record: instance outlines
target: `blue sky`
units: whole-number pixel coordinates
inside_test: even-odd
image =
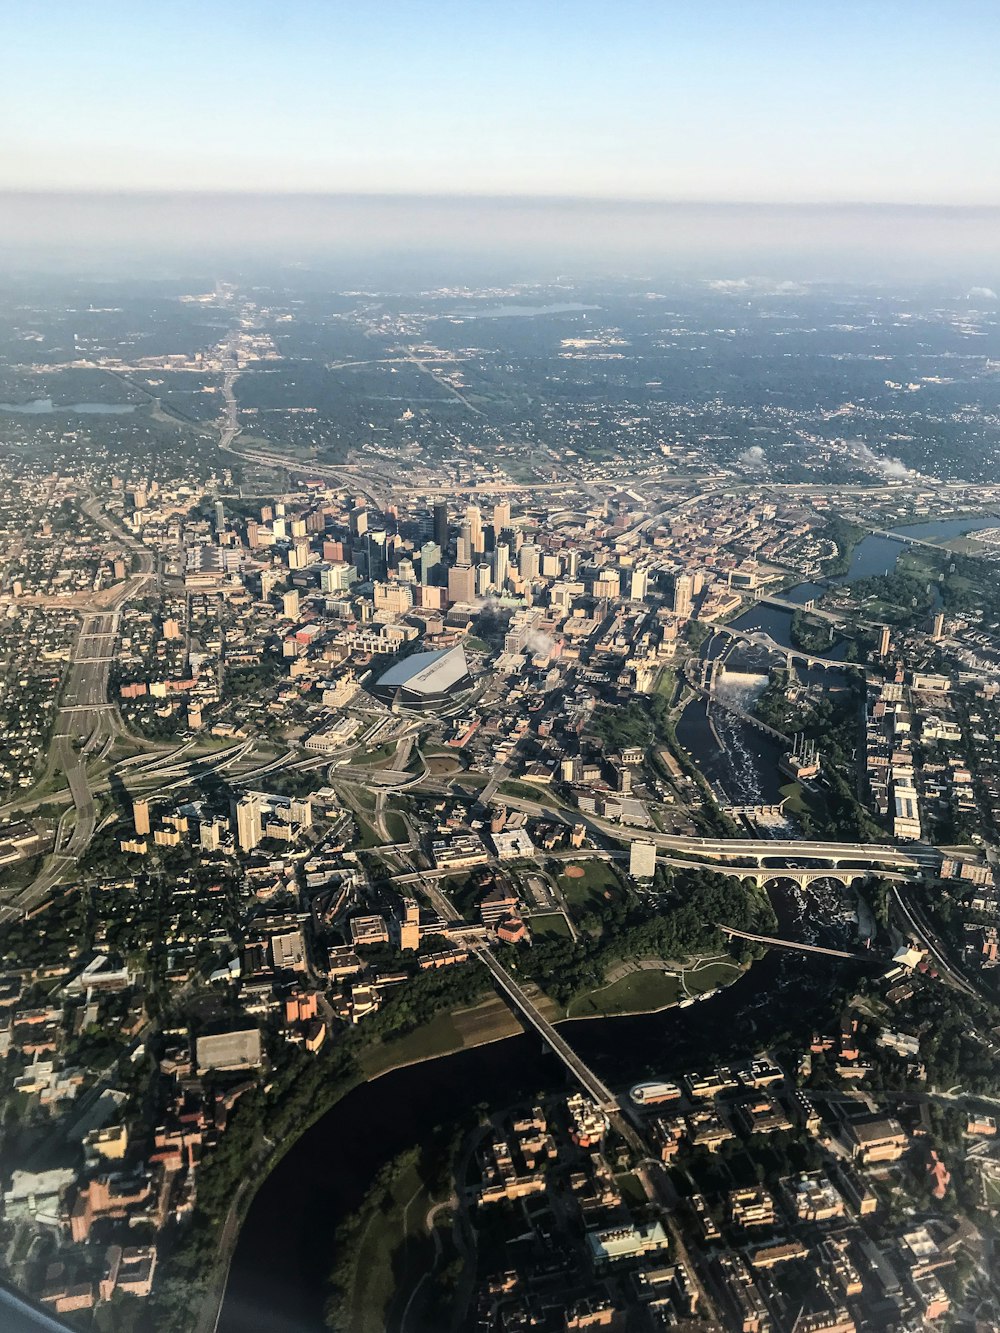
[[[13,3],[7,0],[0,112],[0,189],[341,191],[593,196],[604,198],[781,202],[870,201],[941,204],[1000,204],[1000,5],[994,0],[742,0],[464,1],[218,0]]]

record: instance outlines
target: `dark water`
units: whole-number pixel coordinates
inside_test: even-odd
[[[794,613],[781,608],[763,605],[753,607],[731,622],[733,628],[749,632],[760,631],[766,632],[775,642],[785,647],[794,647],[791,638],[791,621]],[[824,649],[820,655],[833,660],[843,660],[847,647],[847,640],[841,639],[828,649]],[[802,602],[809,599],[802,597]]]
[[[850,566],[846,574],[832,577],[829,581],[836,584],[849,583],[858,579],[893,572],[899,558],[908,548],[907,544],[891,540],[885,537],[870,535],[860,541],[854,549]],[[893,529],[903,535],[929,542],[941,542],[1000,525],[1000,516],[987,516],[979,518],[965,517],[938,520],[900,526]],[[813,587],[817,585],[800,585],[788,595],[792,600],[800,600],[795,594],[802,588]]]
[[[234,1258],[218,1333],[319,1333],[337,1226],[358,1207],[374,1175],[385,1162],[485,1102],[496,1110],[542,1091],[569,1087],[562,1064],[542,1049],[537,1037],[525,1035],[393,1072],[350,1093],[303,1135],[262,1185],[251,1205]],[[854,964],[773,950],[733,985],[690,1007],[625,1018],[575,1021],[560,1027],[577,1052],[613,1087],[624,1088],[650,1074],[666,1076],[692,1066],[761,1048],[792,1027],[806,1034],[828,1007],[833,978],[853,975]],[[831,938],[807,923],[816,916],[789,885],[772,895],[782,932],[800,938]]]
[[[703,699],[695,699],[686,707],[677,724],[676,733],[679,744],[685,748],[713,787],[720,791],[728,804],[771,804],[780,801],[780,786],[788,780],[780,775],[777,765],[783,751],[780,743],[717,705],[712,708],[710,724]]]

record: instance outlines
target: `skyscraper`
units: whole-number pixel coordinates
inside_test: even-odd
[[[531,580],[538,578],[540,553],[538,547],[532,543],[525,543],[520,550],[518,562],[519,569],[522,579]]]
[[[692,581],[689,575],[681,573],[676,575],[674,579],[673,610],[674,614],[682,618],[690,615],[692,602]]]
[[[647,570],[643,568],[636,568],[632,570],[630,580],[630,600],[637,601],[643,600],[647,594],[648,576]]]
[[[460,566],[456,565],[449,570],[448,577],[448,596],[450,602],[470,602],[475,600],[475,570],[469,565]]]
[[[149,802],[144,799],[138,799],[133,802],[133,815],[134,829],[137,836],[149,834],[150,830]]]
[[[442,549],[437,541],[428,541],[420,548],[420,575],[421,583],[426,586],[436,581],[437,572],[440,568],[442,559]]]
[[[502,591],[506,584],[509,571],[509,557],[510,553],[508,544],[501,542],[496,545],[493,555],[493,585],[498,591]]]
[[[481,511],[477,505],[471,504],[467,507],[465,516],[470,532],[470,537],[473,553],[478,554],[485,550]]]
[[[447,500],[436,501],[433,507],[433,537],[442,555],[447,551],[449,535],[448,508]]]
[[[509,502],[501,501],[494,505],[492,525],[495,539],[499,539],[502,533],[510,528],[511,518],[511,508]]]
[[[262,836],[261,810],[256,794],[248,792],[236,804],[237,841],[241,850],[248,851],[257,846]]]

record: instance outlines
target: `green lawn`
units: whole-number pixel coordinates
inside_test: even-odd
[[[354,816],[359,830],[359,848],[368,849],[383,845],[383,840],[372,825],[362,816],[355,812]]]
[[[621,886],[614,869],[610,863],[595,859],[590,859],[570,864],[579,866],[584,872],[583,877],[574,877],[566,874],[565,870],[559,874],[557,882],[571,908],[581,912],[590,910],[596,905],[605,901],[608,895],[615,896],[621,892]]]
[[[664,696],[669,700],[673,698],[674,693],[676,686],[676,673],[670,668],[664,668],[661,673],[657,683],[655,693]]]
[[[555,937],[572,938],[565,916],[560,913],[551,913],[532,916],[528,920],[533,935],[541,937]]]
[[[406,843],[409,837],[406,824],[402,816],[398,812],[388,811],[383,818],[392,843]]]
[[[391,1205],[388,1210],[380,1209],[369,1220],[358,1253],[352,1294],[350,1328],[357,1333],[385,1333],[389,1305],[401,1288],[419,1280],[419,1274],[411,1271],[420,1253],[422,1267],[431,1256],[422,1252],[430,1246],[420,1244],[425,1216],[433,1201],[422,1181],[417,1166],[413,1164],[404,1170],[391,1188]]]
[[[709,962],[700,968],[684,971],[683,980],[689,994],[697,994],[729,984],[739,977],[741,970],[737,964],[723,961]]]
[[[655,1010],[676,1003],[682,995],[677,977],[660,971],[642,970],[627,975],[608,987],[573,1000],[569,1006],[568,1017],[610,1016]]]
[[[397,746],[395,741],[389,741],[382,744],[372,749],[360,752],[351,756],[350,763],[356,766],[381,766],[387,764],[395,755]]]
[[[556,797],[550,792],[547,784],[542,783],[536,784],[515,780],[508,780],[501,783],[498,789],[499,794],[513,797],[523,800],[552,805],[558,804]]]

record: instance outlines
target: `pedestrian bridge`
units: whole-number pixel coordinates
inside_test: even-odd
[[[604,1111],[609,1114],[619,1109],[618,1100],[610,1090],[572,1049],[555,1028],[541,1013],[508,971],[484,945],[473,946],[474,953],[490,972],[501,991],[516,1010],[539,1034],[546,1045],[564,1064],[588,1096]]]
[[[775,947],[849,960],[872,961],[873,955],[869,952],[840,950],[787,939],[780,937],[774,937],[747,932],[719,923],[718,928],[731,938],[738,938]]]

